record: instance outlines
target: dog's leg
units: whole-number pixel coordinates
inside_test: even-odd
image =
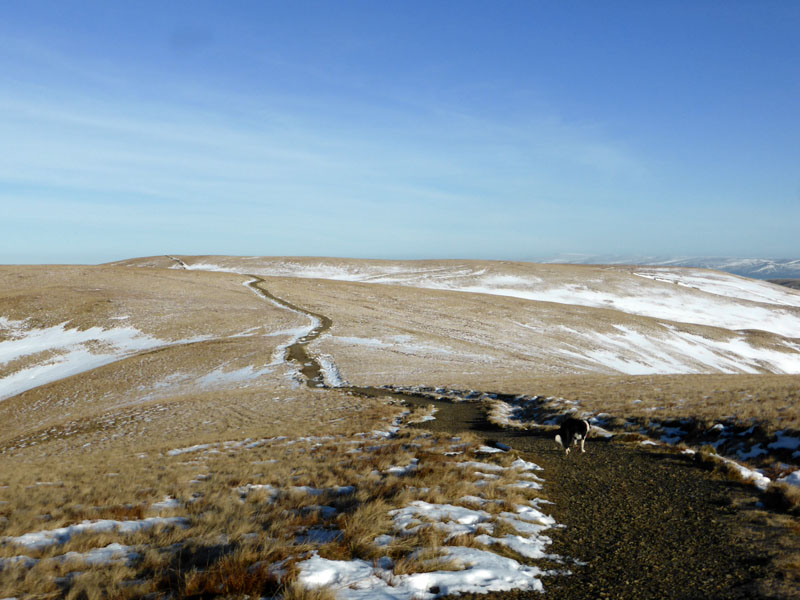
[[[591,425],[588,421],[583,421],[586,425],[586,430],[585,434],[582,439],[581,446],[581,450],[585,453],[584,445],[585,441],[586,440],[587,440],[592,430],[592,426]]]
[[[584,443],[586,438],[584,437],[582,438],[581,439],[581,452],[584,453],[585,453]]]

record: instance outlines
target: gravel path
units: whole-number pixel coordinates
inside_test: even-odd
[[[768,575],[769,554],[743,522],[743,514],[755,497],[751,488],[723,480],[695,464],[691,458],[659,449],[589,438],[586,454],[572,453],[567,457],[551,437],[526,432],[498,430],[486,422],[478,405],[438,403],[437,420],[424,423],[425,428],[455,432],[470,429],[490,440],[504,443],[544,468],[545,496],[554,503],[547,509],[563,527],[552,531],[552,552],[584,562],[570,566],[571,575],[545,578],[545,594],[516,592],[475,596],[463,595],[459,598],[515,598],[566,599],[591,598],[638,599],[736,599],[788,597],[785,593],[772,595],[757,591],[759,580]]]

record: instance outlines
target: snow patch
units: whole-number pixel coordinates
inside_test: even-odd
[[[342,376],[332,357],[329,355],[319,355],[317,359],[321,367],[326,384],[330,387],[345,387],[349,385],[347,381]]]
[[[154,503],[151,505],[151,509],[158,511],[174,509],[182,507],[182,502],[178,499],[166,496],[163,501]]]
[[[777,480],[779,482],[784,483],[795,486],[800,487],[800,470],[792,472],[784,477]]]
[[[769,487],[771,480],[760,472],[746,467],[729,458],[718,456],[717,459],[733,467],[740,475],[743,479],[749,482],[762,491],[764,491]]]
[[[132,546],[127,546],[117,543],[112,543],[102,548],[96,548],[83,553],[73,552],[68,552],[50,559],[61,563],[70,562],[81,562],[88,566],[102,566],[117,563],[131,563],[137,560],[140,556]]]
[[[44,362],[18,370],[0,380],[0,400],[16,395],[32,388],[105,365],[132,354],[157,347],[181,344],[199,340],[200,338],[170,342],[150,336],[131,326],[106,329],[94,327],[83,330],[67,327],[68,322],[45,328],[24,328],[25,321],[12,321],[2,317],[0,321],[0,334],[8,339],[0,343],[0,365],[44,352],[55,353]]]
[[[235,385],[245,385],[260,378],[264,375],[271,373],[273,371],[268,367],[259,368],[249,365],[238,369],[226,370],[224,366],[219,367],[213,371],[197,379],[197,384],[204,388],[228,387]]]
[[[60,545],[69,541],[74,536],[87,533],[109,533],[128,534],[157,526],[188,526],[188,519],[181,517],[154,517],[140,520],[119,521],[114,520],[85,521],[81,523],[55,529],[24,534],[20,536],[1,538],[4,542],[23,546],[30,549],[40,549],[54,545]]]
[[[369,562],[361,560],[339,561],[324,559],[316,555],[298,565],[300,570],[298,581],[303,585],[310,588],[328,586],[334,589],[339,600],[429,600],[441,595],[518,590],[544,591],[541,576],[549,574],[537,567],[523,565],[512,559],[499,556],[493,553],[468,547],[444,547],[444,556],[433,561],[446,562],[453,561],[462,570],[450,571],[438,570],[425,573],[394,575],[390,569],[375,567]]]
[[[629,375],[691,373],[715,371],[725,373],[758,373],[765,370],[776,373],[800,374],[800,345],[785,340],[782,349],[778,349],[752,346],[743,336],[732,334],[726,339],[713,339],[679,330],[675,327],[665,326],[646,335],[625,326],[615,325],[616,332],[577,331],[567,328],[563,329],[576,338],[577,342],[556,350],[562,354]]]
[[[786,434],[783,430],[777,433],[775,442],[768,444],[768,448],[775,450],[781,449],[792,450],[796,450],[800,449],[800,438]]]

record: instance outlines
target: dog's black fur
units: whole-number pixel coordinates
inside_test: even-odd
[[[577,419],[569,416],[561,425],[558,433],[555,437],[556,441],[565,449],[567,456],[572,445],[577,445],[580,440],[581,452],[585,452],[584,443],[590,432],[591,426],[587,420]]]

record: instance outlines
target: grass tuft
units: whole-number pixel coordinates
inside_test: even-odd
[[[296,582],[286,586],[283,590],[282,600],[335,600],[336,596],[335,592],[329,589],[322,587],[312,588],[308,588]]]
[[[771,509],[789,513],[796,516],[800,516],[800,488],[796,486],[780,482],[773,482],[766,491],[762,494],[761,499],[764,506]]]

